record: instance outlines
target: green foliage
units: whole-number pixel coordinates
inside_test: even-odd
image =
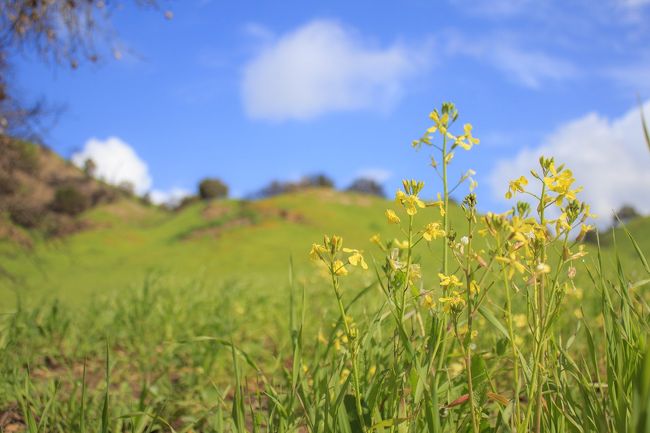
[[[88,208],[90,203],[88,197],[82,193],[79,189],[73,186],[64,186],[56,190],[55,195],[51,204],[51,209],[56,212],[73,216],[80,214]]]
[[[363,194],[374,195],[380,197],[385,197],[385,193],[383,187],[376,181],[372,179],[366,178],[361,178],[354,180],[346,190],[350,192],[355,192]]]
[[[199,196],[204,200],[209,200],[225,198],[228,196],[228,186],[224,182],[219,179],[215,178],[206,178],[201,181],[198,188]]]
[[[49,252],[39,245],[39,264],[47,267],[49,281],[75,271],[93,300],[80,308],[51,301],[22,305],[0,316],[0,390],[0,409],[14,410],[27,431],[151,432],[155,431],[409,433],[432,432],[647,432],[650,382],[648,348],[650,329],[648,242],[649,220],[640,218],[611,231],[611,248],[599,246],[587,248],[578,240],[588,233],[589,208],[580,202],[571,172],[550,158],[541,158],[538,170],[510,182],[508,197],[530,193],[529,182],[541,185],[535,203],[514,202],[512,210],[501,214],[477,214],[477,197],[470,192],[458,207],[450,203],[449,193],[472,178],[465,174],[454,183],[447,169],[454,152],[479,144],[469,124],[453,127],[460,114],[451,103],[431,113],[432,126],[414,145],[434,148],[442,186],[436,201],[426,198],[425,182],[405,179],[393,202],[363,197],[363,205],[354,205],[355,196],[314,189],[251,203],[228,201],[192,204],[175,214],[160,213],[154,208],[105,207],[88,216],[104,229],[71,237],[64,250]],[[290,264],[288,291],[272,274],[279,268],[278,248],[290,241],[298,247]],[[304,244],[322,231],[334,231],[345,236],[325,236],[321,244],[314,243],[309,255],[319,268],[306,274]],[[133,272],[156,267],[167,276],[151,272],[140,290],[131,289]],[[130,287],[102,297],[97,292],[119,286]],[[366,241],[366,229],[382,231]],[[215,286],[240,272],[238,280]],[[249,285],[247,279],[257,272],[259,280]],[[572,230],[581,227],[577,240]]]
[[[9,215],[11,220],[17,225],[26,228],[38,228],[44,220],[45,214],[44,210],[38,206],[20,202],[14,202],[9,205]]]

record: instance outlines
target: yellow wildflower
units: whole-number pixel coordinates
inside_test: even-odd
[[[309,254],[311,260],[316,261],[321,260],[323,259],[322,255],[326,253],[327,249],[323,246],[319,244],[313,243]]]
[[[394,224],[398,224],[402,221],[400,219],[392,209],[386,209],[385,214],[387,218],[389,223]]]
[[[524,265],[518,260],[517,256],[513,251],[506,257],[496,257],[496,260],[502,263],[507,266],[508,272],[508,278],[512,279],[515,273],[515,272],[524,273],[526,269]]]
[[[436,206],[440,209],[439,210],[441,216],[444,216],[446,212],[445,209],[444,202],[441,197],[440,193],[438,193],[437,196],[437,201],[430,203],[429,206]]]
[[[350,370],[346,368],[345,368],[341,371],[340,380],[340,384],[344,384],[346,381],[350,374]]]
[[[527,325],[528,321],[527,316],[524,314],[516,314],[512,316],[512,320],[514,324],[517,328],[523,328]]]
[[[583,224],[582,223],[580,232],[577,238],[578,241],[583,240],[587,233],[595,229],[593,225]]]
[[[344,276],[348,274],[348,272],[346,268],[344,263],[340,260],[336,259],[332,264],[332,270],[336,276]]]
[[[447,233],[441,228],[441,224],[436,222],[427,224],[422,235],[422,237],[427,241],[431,241],[436,239],[440,237],[444,237]]]
[[[473,127],[468,123],[464,125],[464,134],[456,139],[455,145],[459,146],[466,150],[470,150],[474,145],[479,144],[480,140],[477,138],[473,137],[471,132]]]
[[[352,254],[348,258],[349,263],[354,266],[359,266],[364,270],[368,269],[368,265],[365,261],[361,251],[354,249],[347,248],[343,248],[343,252],[350,253]]]
[[[422,301],[423,306],[428,309],[434,309],[436,305],[436,304],[431,294],[428,294],[428,293],[423,296]]]
[[[458,291],[452,291],[449,297],[443,297],[439,298],[439,302],[443,305],[443,310],[448,313],[453,312],[457,313],[461,311],[465,305],[465,300]]]
[[[405,208],[408,215],[412,216],[417,213],[417,208],[425,208],[425,204],[417,195],[413,194],[407,195],[403,191],[399,190],[396,194],[396,201],[401,204]]]
[[[476,281],[474,280],[473,279],[470,283],[470,287],[469,287],[471,295],[475,295],[480,293],[480,287]]]
[[[459,287],[463,284],[461,282],[456,275],[447,275],[440,273],[439,272],[438,276],[440,280],[440,285],[443,286],[451,288],[455,287]]]
[[[397,239],[395,239],[394,238],[393,243],[397,248],[402,249],[407,249],[409,248],[409,244],[408,240],[405,240],[401,241]]]
[[[409,282],[412,286],[413,285],[418,281],[420,280],[422,276],[420,264],[411,264],[409,268]]]
[[[509,182],[509,188],[505,195],[505,199],[511,199],[515,193],[520,192],[525,192],[525,187],[528,183],[527,177],[521,176],[517,179],[513,180]]]

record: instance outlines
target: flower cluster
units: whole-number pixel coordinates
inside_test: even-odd
[[[344,276],[348,274],[348,266],[360,267],[365,270],[369,268],[360,250],[343,247],[343,241],[342,237],[334,235],[330,237],[324,236],[323,244],[319,244],[313,243],[309,255],[313,261],[319,261],[325,263],[332,275],[340,276]],[[342,257],[345,253],[348,257]]]

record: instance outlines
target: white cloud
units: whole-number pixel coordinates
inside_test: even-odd
[[[381,184],[385,182],[392,177],[392,173],[390,170],[379,168],[365,168],[367,169],[362,169],[356,172],[356,178],[364,178],[373,180]]]
[[[186,189],[182,188],[175,187],[167,191],[159,190],[155,189],[151,191],[150,196],[152,203],[159,205],[164,204],[172,206],[176,206],[186,197],[192,195],[192,192]]]
[[[372,109],[387,110],[403,95],[405,80],[426,64],[425,55],[397,43],[387,47],[372,46],[362,39],[358,33],[333,21],[316,20],[276,39],[263,47],[257,55],[245,66],[242,84],[243,101],[247,114],[252,117],[272,120],[309,119],[328,112]]]
[[[584,186],[584,190],[581,194],[582,199],[592,206],[592,211],[602,216],[596,222],[601,225],[609,224],[611,212],[625,204],[631,204],[643,213],[650,213],[650,153],[644,140],[639,111],[636,106],[620,117],[611,120],[596,113],[591,113],[562,125],[537,148],[523,150],[513,157],[501,160],[496,165],[491,175],[490,184],[496,196],[502,198],[507,186],[508,181],[528,172],[536,166],[538,157],[542,155],[555,157],[557,163],[564,163],[573,171],[578,185]],[[650,114],[650,100],[644,104],[644,111]]]
[[[457,33],[450,33],[447,48],[451,55],[465,55],[490,64],[495,68],[499,69],[515,81],[524,86],[537,90],[545,81],[559,81],[576,76],[578,72],[577,68],[567,60],[538,51],[521,48],[514,35],[510,34],[495,35],[474,40]]]
[[[117,137],[109,137],[105,140],[93,138],[86,141],[83,150],[72,155],[71,160],[77,167],[82,167],[87,159],[92,159],[96,165],[96,176],[109,183],[117,185],[123,182],[129,182],[133,184],[136,193],[143,194],[151,187],[152,181],[147,164],[139,157],[131,146]]]

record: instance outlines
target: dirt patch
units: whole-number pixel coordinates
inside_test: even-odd
[[[343,193],[333,190],[321,190],[317,192],[317,196],[324,201],[327,202],[345,205],[352,205],[366,207],[370,206],[373,203],[372,198],[365,195],[360,194],[348,193]]]
[[[269,219],[277,218],[286,221],[294,223],[305,223],[306,219],[304,215],[298,212],[291,210],[283,208],[278,208],[267,204],[255,203],[253,206],[254,210],[258,213],[264,218]]]
[[[0,431],[7,433],[11,433],[22,432],[26,430],[26,425],[19,411],[18,407],[14,405],[0,410]]]
[[[219,225],[195,230],[185,237],[186,240],[198,239],[203,237],[218,238],[226,232],[235,228],[246,227],[254,225],[252,218],[246,217],[239,217],[225,222]]]
[[[211,202],[203,209],[202,214],[203,218],[210,220],[218,219],[223,217],[227,215],[233,211],[232,207],[221,203],[215,202]]]

